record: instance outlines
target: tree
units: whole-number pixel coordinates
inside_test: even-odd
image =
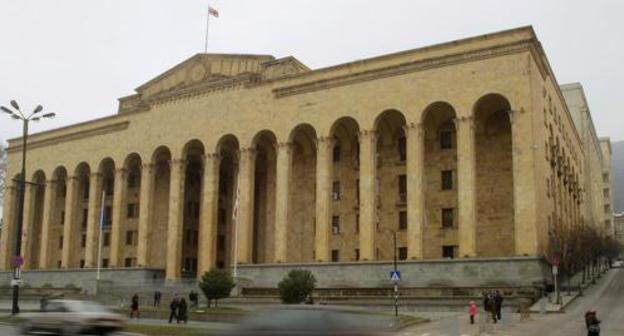
[[[204,294],[208,301],[208,307],[210,307],[213,299],[215,300],[215,307],[217,307],[218,299],[226,298],[230,296],[231,291],[235,286],[233,279],[227,271],[218,269],[213,269],[208,272],[204,273],[199,283],[200,288]]]
[[[278,284],[279,291],[282,302],[288,304],[293,304],[302,303],[306,298],[312,294],[312,292],[316,285],[316,280],[313,274],[308,270],[296,269],[290,271],[286,277]]]

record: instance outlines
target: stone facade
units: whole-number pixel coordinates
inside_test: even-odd
[[[442,258],[541,257],[547,249],[549,224],[558,219],[581,224],[586,199],[592,195],[580,195],[586,172],[583,143],[533,28],[525,27],[315,70],[311,70],[292,57],[276,59],[271,56],[198,54],[136,89],[136,94],[119,99],[119,114],[30,136],[27,178],[39,184],[26,190],[27,209],[23,245],[28,269],[116,267],[165,269],[167,280],[193,277],[212,267],[280,263],[368,262],[398,258],[413,261]],[[13,249],[17,188],[11,185],[3,212],[8,224],[1,242],[0,268],[8,270]],[[20,139],[9,140],[9,178],[19,174]],[[104,235],[98,228],[102,196],[104,205]],[[98,259],[98,242],[104,246]]]
[[[620,243],[624,245],[624,213],[619,213],[614,215],[614,225],[615,237]]]

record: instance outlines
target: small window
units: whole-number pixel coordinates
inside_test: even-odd
[[[452,228],[454,225],[454,209],[452,208],[443,208],[442,211],[442,227],[445,228]]]
[[[128,203],[127,208],[127,218],[137,218],[138,216],[138,204],[136,203]]]
[[[103,225],[104,226],[110,226],[112,223],[112,208],[111,206],[107,206],[104,208]]]
[[[359,220],[360,218],[359,214],[356,214],[355,217],[355,233],[359,233],[360,224],[360,220]]]
[[[82,221],[81,223],[82,229],[86,229],[88,220],[88,209],[83,209],[82,216]]]
[[[132,246],[136,245],[136,241],[137,231],[127,231],[126,234],[126,245],[128,246]]]
[[[406,161],[407,152],[406,149],[406,138],[404,137],[399,137],[398,140],[398,148],[399,160],[402,162]]]
[[[106,179],[104,184],[105,196],[113,196],[114,192],[114,180],[112,179]]]
[[[80,261],[80,266],[78,267],[83,268],[85,267],[85,261],[86,260],[82,259]]]
[[[402,203],[406,203],[407,199],[407,175],[401,174],[403,175],[399,175],[399,189],[398,187],[399,193],[399,202]]]
[[[360,259],[360,251],[359,249],[355,249],[354,251],[355,257],[355,261],[359,261]]]
[[[131,189],[136,188],[138,185],[139,177],[137,173],[135,172],[133,172],[128,175],[128,188]]]
[[[86,234],[82,234],[81,239],[81,248],[85,248],[86,246]]]
[[[108,268],[109,264],[109,260],[108,258],[104,258],[103,260],[102,258],[102,267],[104,268]]]
[[[333,162],[340,162],[341,156],[341,149],[340,145],[335,145],[333,148]]]
[[[451,259],[455,258],[455,251],[456,247],[455,246],[445,245],[446,246],[442,246],[442,257]]]
[[[400,211],[399,214],[399,230],[401,230],[402,231],[407,229],[407,211]]]
[[[104,232],[103,237],[103,246],[109,246],[110,244],[110,232]]]
[[[59,249],[62,249],[63,247],[63,242],[64,244],[63,237],[64,236],[60,236],[59,239],[59,245],[58,243]]]
[[[334,181],[332,185],[332,199],[335,200],[339,200],[341,197],[341,189],[340,182],[338,181]]]
[[[399,247],[398,251],[399,257],[398,255],[399,260],[406,260],[407,258],[407,247]]]
[[[57,268],[59,268],[59,270],[62,266],[62,262],[63,261],[59,260],[57,262]]]
[[[452,138],[452,136],[453,132],[449,130],[444,130],[439,133],[440,137],[440,148],[443,149],[449,149],[453,147]]]
[[[442,190],[452,190],[453,188],[453,174],[452,170],[446,170],[441,172],[442,186]]]
[[[84,184],[83,193],[83,199],[85,199],[85,200],[89,198],[89,195],[90,185],[87,180],[87,182]]]
[[[332,216],[332,234],[336,235],[339,234],[340,234],[340,217],[338,216]]]
[[[133,267],[133,258],[125,258],[124,261],[124,267],[130,268],[128,267]]]
[[[339,250],[332,250],[331,253],[331,258],[332,262],[338,262],[339,260]]]
[[[356,201],[359,206],[360,198],[360,180],[358,179],[356,179]]]
[[[60,225],[64,225],[65,221],[65,211],[61,211],[60,218]]]

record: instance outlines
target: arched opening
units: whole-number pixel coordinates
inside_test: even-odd
[[[222,269],[228,269],[233,261],[233,239],[234,235],[233,228],[233,210],[238,172],[238,157],[239,143],[235,136],[231,135],[226,135],[218,143],[216,150],[220,157],[219,170],[218,209],[217,222],[216,257],[216,267]]]
[[[105,268],[109,267],[110,263],[112,236],[113,203],[115,182],[115,163],[111,158],[107,158],[100,162],[98,170],[102,179],[102,193],[104,197],[101,229],[96,230],[96,240],[99,244],[100,240],[100,230],[102,234],[101,241],[101,246],[100,263],[101,267]]]
[[[254,137],[253,146],[256,150],[255,162],[254,193],[254,201],[252,261],[254,263],[267,263],[272,261],[273,251],[273,241],[275,214],[276,160],[276,136],[270,131],[266,130],[259,133]]]
[[[194,140],[186,144],[183,155],[186,161],[184,199],[183,223],[182,236],[182,276],[187,277],[196,278],[197,272],[199,226],[200,210],[203,170],[203,157],[205,154],[204,145],[198,140]]]
[[[497,94],[489,94],[479,99],[475,105],[474,112],[475,141],[476,151],[476,195],[477,255],[485,257],[497,256],[498,257],[514,255],[515,248],[514,231],[513,161],[512,154],[512,132],[510,116],[510,104],[506,98]]]
[[[458,237],[457,232],[458,226],[463,224],[458,222],[457,175],[457,148],[455,120],[456,116],[454,108],[446,102],[438,102],[428,105],[423,114],[424,146],[424,159],[425,213],[427,225],[424,225],[424,240],[428,243],[423,245],[424,258],[455,258],[458,253]]]
[[[72,212],[74,217],[72,232],[72,241],[67,243],[71,244],[71,250],[69,264],[69,268],[78,267],[83,268],[85,265],[85,259],[87,236],[87,229],[89,194],[90,185],[89,181],[90,173],[90,168],[88,164],[82,161],[77,167],[74,174],[76,181],[77,192],[73,203],[75,207],[74,211]]]
[[[140,204],[141,174],[142,168],[142,159],[136,152],[128,156],[123,164],[126,171],[126,195],[123,196],[124,204],[121,205],[124,209],[122,218],[120,218],[121,231],[121,244],[120,251],[122,267],[137,267],[138,226],[139,228]]]
[[[53,179],[55,182],[55,192],[52,211],[49,232],[48,260],[47,265],[51,267],[61,268],[62,262],[62,250],[64,242],[63,236],[64,232],[63,228],[65,223],[65,200],[67,192],[67,184],[66,184],[68,175],[65,167],[58,167],[53,174]]]
[[[151,163],[154,165],[154,186],[153,201],[151,207],[152,219],[148,226],[148,241],[156,244],[149,249],[148,256],[148,264],[155,268],[166,269],[166,257],[167,249],[157,247],[160,241],[163,245],[167,240],[167,236],[169,209],[169,201],[170,179],[171,172],[170,163],[172,159],[170,149],[162,145],[153,152]]]
[[[375,242],[376,250],[376,260],[391,260],[394,256],[393,233],[397,231],[397,255],[402,258],[407,258],[406,242],[407,220],[407,179],[406,166],[407,152],[405,132],[406,119],[402,113],[396,110],[386,110],[378,116],[375,124],[376,138],[376,151],[377,171],[376,175],[377,215],[377,237]]]
[[[332,159],[331,179],[332,183],[331,227],[329,243],[331,261],[352,261],[359,260],[359,144],[358,140],[360,129],[356,120],[350,117],[343,117],[334,122],[329,133],[334,141],[334,147]]]
[[[29,251],[30,258],[24,260],[27,262],[30,269],[36,268],[40,265],[39,261],[40,253],[43,215],[46,181],[46,177],[44,171],[39,170],[32,176],[32,181],[34,184],[32,191],[33,193],[32,198],[33,214],[31,226],[29,234],[30,236],[30,253]]]
[[[315,143],[317,136],[315,129],[309,124],[298,125],[291,133],[290,138],[292,145],[292,165],[290,178],[289,195],[288,227],[287,231],[288,237],[287,242],[288,262],[314,262],[314,239],[310,239],[315,236],[315,204],[316,192],[315,188],[316,174],[316,148]]]

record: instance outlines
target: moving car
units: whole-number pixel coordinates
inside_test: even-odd
[[[125,317],[115,313],[103,306],[97,303],[89,301],[69,300],[50,300],[44,306],[42,312],[30,313],[23,313],[19,314],[19,326],[23,334],[42,331],[47,332],[55,332],[62,335],[78,335],[87,333],[90,334],[105,335],[122,329],[125,323]]]

